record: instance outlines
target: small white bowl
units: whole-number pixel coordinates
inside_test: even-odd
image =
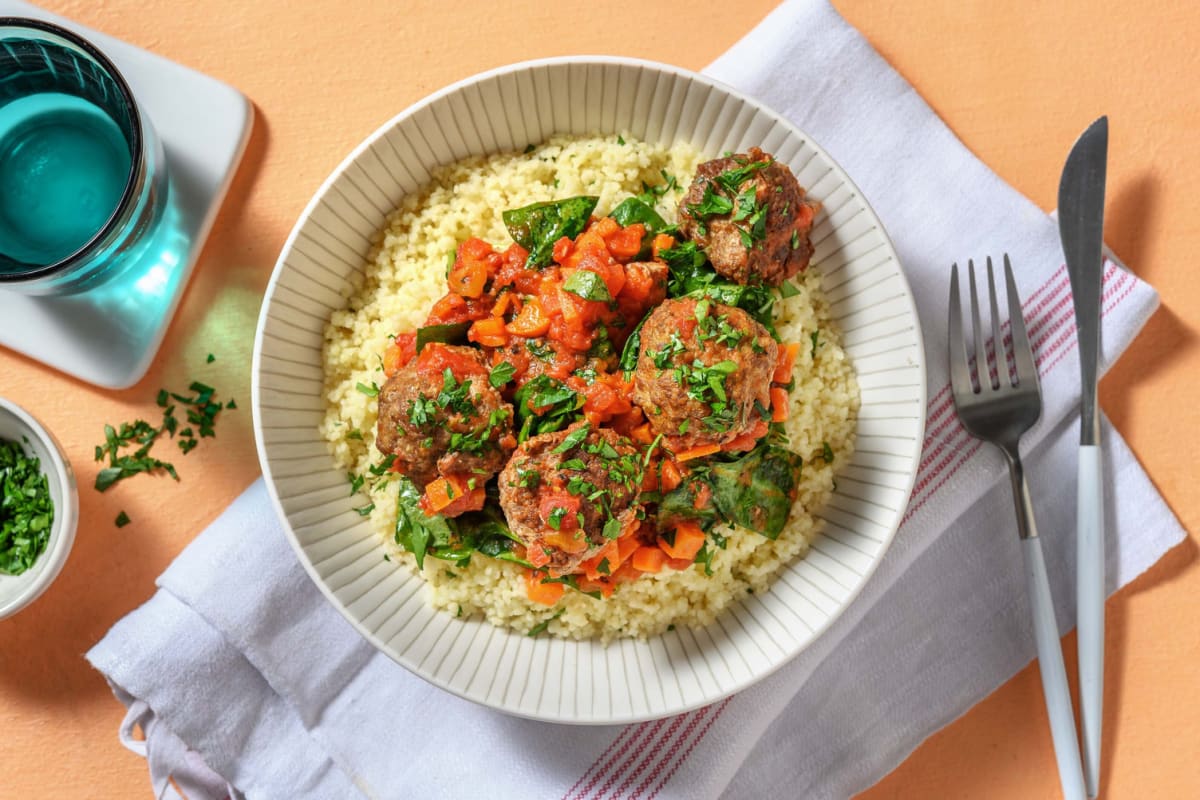
[[[46,548],[29,570],[18,576],[0,573],[0,619],[13,615],[31,603],[43,593],[57,577],[66,561],[73,544],[78,523],[79,505],[76,481],[69,462],[56,438],[29,413],[10,401],[0,398],[0,439],[15,441],[23,446],[27,455],[34,455],[39,459],[40,467],[48,479],[48,486],[54,508],[54,518]]]

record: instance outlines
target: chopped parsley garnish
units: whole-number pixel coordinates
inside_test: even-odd
[[[832,463],[834,459],[834,454],[830,445],[827,441],[822,443],[822,457],[826,463]]]
[[[621,530],[621,523],[616,517],[611,517],[605,521],[602,533],[605,538],[613,541],[619,537]]]
[[[369,397],[378,397],[381,388],[373,381],[369,386],[361,382],[357,382],[356,387],[357,391],[358,391]]]
[[[375,506],[374,501],[368,504],[361,507],[354,508],[354,511],[363,517],[369,516],[372,511],[374,510]]]
[[[617,140],[618,145],[624,145],[627,143],[626,142],[621,135],[618,135]]]
[[[121,510],[118,514],[114,521],[115,526],[119,529],[127,525],[132,521],[124,510]]]
[[[14,441],[0,440],[0,484],[4,492],[0,504],[0,573],[20,575],[29,569],[46,548],[55,513],[46,475],[42,472],[39,459],[35,456],[27,455],[21,445]]]
[[[578,446],[585,440],[590,430],[590,424],[585,423],[568,434],[559,445],[554,448],[551,452],[555,454],[560,454],[565,453]]]
[[[798,231],[793,230],[791,237],[790,246],[793,251],[799,248],[800,243]]]
[[[596,567],[596,572],[600,574],[607,575],[611,575],[611,570],[608,558],[603,558]]]
[[[546,631],[550,623],[559,617],[565,612],[566,608],[561,608],[554,614],[531,628],[527,634],[530,637],[535,637]]]
[[[352,473],[347,474],[350,484],[350,495],[352,496],[362,489],[365,480],[364,476]]]
[[[811,342],[811,357],[815,360],[819,342],[819,331],[813,331],[810,336]]]
[[[207,353],[206,363],[213,363],[215,360],[215,355],[211,353]]]
[[[741,186],[757,172],[769,166],[773,161],[768,160],[751,162],[736,168],[725,171],[715,176],[712,180],[718,184],[724,191],[731,195],[735,194]]]
[[[667,343],[657,350],[651,350],[647,351],[655,367],[659,369],[665,369],[672,364],[675,356],[685,351],[686,347],[676,331],[672,331],[668,339]]]
[[[687,206],[688,213],[697,220],[701,220],[716,216],[720,216],[730,213],[734,207],[733,201],[713,191],[712,183],[707,183],[699,203],[694,203]]]
[[[560,531],[563,518],[567,513],[567,509],[560,506],[556,506],[551,511],[546,521],[549,527],[556,531]]]

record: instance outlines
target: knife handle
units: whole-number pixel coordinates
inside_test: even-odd
[[[1083,800],[1085,791],[1074,717],[1052,597],[1040,538],[1035,535],[1021,540],[1028,591],[1030,599],[1038,662],[1063,796],[1065,800]]]
[[[1089,797],[1096,797],[1099,789],[1103,692],[1105,608],[1105,545],[1103,504],[1102,456],[1100,445],[1083,445],[1079,452],[1077,502],[1077,571],[1078,666],[1079,674],[1084,769]]]

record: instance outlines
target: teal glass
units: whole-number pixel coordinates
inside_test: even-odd
[[[140,263],[163,216],[169,189],[162,146],[124,79],[107,57],[87,41],[55,25],[36,20],[0,17],[0,289],[43,295],[67,295],[86,291],[121,276]]]

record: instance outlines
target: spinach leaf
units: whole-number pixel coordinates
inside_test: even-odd
[[[416,352],[421,352],[425,345],[431,342],[454,344],[465,344],[467,340],[467,332],[471,324],[470,322],[426,326],[418,328],[416,338]]]
[[[619,361],[619,367],[625,374],[626,380],[635,371],[640,352],[641,341],[640,336],[641,329],[645,322],[645,316],[634,329],[625,343]]]
[[[598,200],[596,196],[579,196],[561,200],[536,203],[517,209],[507,210],[502,213],[503,221],[514,241],[530,252],[525,267],[533,269],[541,269],[551,263],[553,246],[563,235],[573,239],[583,231]]]
[[[518,432],[518,441],[523,442],[532,435],[560,430],[576,418],[576,412],[583,406],[585,398],[558,380],[545,375],[539,375],[521,386],[514,395],[514,402]],[[535,413],[531,407],[541,409],[540,413]]]
[[[563,284],[563,289],[589,301],[611,302],[612,298],[606,284],[599,274],[586,269],[579,269],[572,273]]]
[[[394,540],[406,550],[414,554],[419,568],[422,568],[427,551],[446,547],[450,545],[451,531],[448,521],[439,515],[428,516],[420,509],[418,503],[422,492],[406,477],[400,476],[398,480],[398,506],[394,534]]]
[[[423,567],[426,555],[451,562],[460,567],[467,566],[473,553],[477,552],[490,557],[513,562],[527,567],[531,565],[513,552],[513,547],[518,541],[494,505],[450,519],[438,515],[428,516],[418,506],[421,492],[407,477],[401,477],[398,482],[399,486],[398,510],[395,531],[395,541],[415,556],[419,567]]]
[[[711,465],[709,478],[713,491],[713,502],[718,513],[726,520],[759,533],[774,540],[785,526],[793,503],[797,495],[802,459],[797,455],[779,446],[762,444],[741,458],[727,462],[716,462]]]
[[[693,466],[693,476],[675,489],[662,495],[658,502],[658,526],[660,531],[670,530],[681,520],[695,521],[713,536],[712,526],[718,522],[736,524],[772,539],[777,537],[786,523],[798,491],[802,458],[780,446],[762,443],[742,457],[727,461],[714,460],[708,464]],[[696,508],[697,491],[702,483],[707,484],[712,494],[712,502],[704,507]]]

